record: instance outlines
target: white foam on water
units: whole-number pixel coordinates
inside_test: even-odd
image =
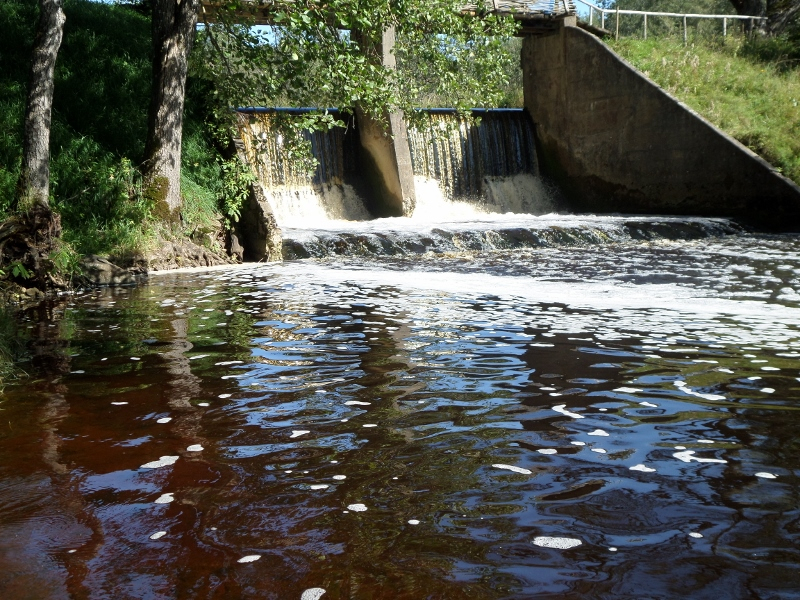
[[[732,374],[734,371],[730,369],[724,368],[718,368],[717,371],[720,372]]]
[[[775,479],[778,477],[777,476],[771,473],[767,472],[757,472],[756,474],[755,472],[755,477],[766,479]]]
[[[648,407],[652,407],[654,408],[658,406],[659,405],[645,401],[638,403],[642,406]]]
[[[576,419],[581,419],[585,417],[581,415],[576,413],[566,410],[566,405],[558,405],[553,407],[554,411],[559,413]]]
[[[347,509],[354,512],[363,512],[367,510],[367,506],[362,503],[355,503],[347,506]]]
[[[288,437],[292,438],[296,438],[307,434],[311,432],[308,430],[293,430],[291,435]]]
[[[130,360],[136,361],[140,361],[142,359],[139,357],[130,357]]]
[[[204,448],[199,444],[195,444],[187,447],[186,450],[189,452],[199,452],[204,450]]]
[[[532,543],[537,546],[546,548],[559,549],[570,549],[582,545],[582,541],[578,539],[561,537],[538,536],[534,538]]]
[[[159,418],[156,422],[159,424],[164,424],[169,422],[173,419],[170,417],[161,417],[163,418]]]
[[[335,480],[342,480],[346,479],[346,475],[334,475],[332,478]]]
[[[492,464],[492,467],[505,470],[508,470],[516,473],[529,475],[533,472],[527,469],[511,465],[503,464]]]
[[[419,520],[415,519],[411,519],[406,522],[411,525],[417,525],[421,522]]]
[[[699,443],[707,444],[711,444],[716,443],[712,440],[704,439],[697,439],[699,440],[695,440]]]
[[[326,489],[331,486],[327,484],[314,484],[309,486],[311,490],[315,490]]]
[[[684,462],[688,463],[693,461],[701,463],[718,463],[725,464],[728,462],[722,459],[702,458],[693,456],[696,451],[687,450],[679,452],[673,454],[674,457]]]
[[[162,467],[167,466],[173,465],[179,458],[179,456],[162,456],[156,461],[152,461],[144,464],[139,468],[150,469],[154,469]]]
[[[129,403],[125,401],[114,401],[116,402],[111,402],[112,405],[118,405],[116,406],[126,405]]]
[[[581,446],[585,446],[586,444],[585,442],[579,441],[572,441],[571,443],[572,445]]]
[[[592,448],[591,451],[594,452],[604,454],[605,454],[608,452],[604,449],[600,448]]]
[[[210,406],[210,404],[206,402],[203,402],[196,404],[200,407],[206,407]]]
[[[215,366],[226,366],[236,364],[243,364],[243,361],[238,360],[234,360],[232,361],[223,361],[215,363]]]
[[[247,555],[237,560],[237,563],[249,563],[254,562],[260,559],[262,555]]]
[[[695,359],[691,362],[698,363],[718,364],[718,360],[700,359]]]
[[[167,504],[173,502],[174,498],[173,493],[165,493],[160,496],[153,502],[156,504]]]
[[[618,548],[614,547],[610,547],[607,549],[611,552],[617,552],[618,550]]]
[[[157,540],[166,535],[167,535],[167,531],[159,531],[149,536],[149,539],[153,540]]]
[[[761,370],[764,371],[777,371],[781,370],[781,369],[777,367],[765,366],[766,367],[761,367]]]
[[[548,455],[552,455],[557,454],[557,449],[549,448],[544,448],[542,449],[538,449],[537,452],[541,454]]]
[[[629,468],[629,470],[636,471],[645,472],[647,473],[656,471],[656,469],[647,466],[643,464],[638,464]]]
[[[326,590],[322,588],[309,588],[302,593],[300,600],[319,600],[326,592]]]
[[[613,390],[613,391],[621,393],[634,394],[642,391],[641,389],[628,387],[621,387]]]
[[[209,356],[211,356],[207,354],[200,354],[202,355],[197,355],[190,357],[189,356],[189,360],[195,360],[205,358]]]
[[[372,404],[370,402],[354,401],[347,401],[343,404],[350,406],[356,405],[363,406],[368,406]]]
[[[724,400],[725,396],[714,394],[709,394],[698,392],[693,390],[687,386],[686,382],[680,381],[675,381],[674,385],[680,389],[686,394],[705,399],[710,400]]]
[[[593,431],[588,433],[587,435],[598,436],[607,437],[611,434],[601,429],[597,429]]]
[[[760,376],[750,376],[752,377],[747,377],[748,380],[753,381],[759,380],[763,378]]]
[[[219,393],[218,398],[223,399],[231,398],[232,394],[226,393],[224,394],[220,394]]]
[[[365,424],[361,426],[365,428],[373,428],[379,426],[376,424]]]
[[[688,535],[693,538],[697,538],[697,539],[705,537],[700,533],[696,532],[690,532]]]

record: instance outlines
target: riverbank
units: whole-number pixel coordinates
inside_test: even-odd
[[[184,202],[180,223],[167,228],[154,216],[152,204],[143,194],[137,166],[143,157],[152,71],[150,18],[132,7],[76,0],[66,0],[64,8],[67,17],[63,42],[57,59],[51,134],[51,207],[60,215],[63,231],[54,264],[67,277],[79,273],[81,256],[102,255],[121,265],[163,255],[165,247],[190,241],[214,254],[224,254],[224,214],[223,205],[226,161],[217,148],[208,122],[210,83],[190,74],[185,112],[181,182]],[[18,178],[23,144],[23,121],[30,52],[36,15],[35,3],[12,0],[0,4],[0,20],[5,25],[0,51],[0,220],[7,218]]]
[[[740,38],[697,40],[686,47],[680,38],[652,38],[647,40],[628,38],[607,42],[614,50],[668,92],[771,163],[790,179],[800,183],[800,70],[795,63],[762,51]]]

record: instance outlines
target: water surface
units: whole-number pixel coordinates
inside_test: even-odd
[[[33,343],[29,379],[5,389],[0,406],[0,588],[3,598],[297,598],[314,587],[326,590],[323,599],[436,598],[792,598],[800,588],[798,482],[800,407],[800,243],[796,237],[741,234],[695,240],[610,241],[541,248],[447,250],[418,255],[322,259],[158,275],[142,288],[86,291],[26,315],[20,329]]]

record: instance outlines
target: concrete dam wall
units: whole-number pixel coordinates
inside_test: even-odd
[[[543,172],[556,180],[570,200],[575,211],[729,216],[759,227],[782,230],[800,230],[800,188],[764,160],[681,103],[629,65],[597,38],[575,26],[573,17],[552,33],[524,38],[522,54],[525,105],[535,123]]]

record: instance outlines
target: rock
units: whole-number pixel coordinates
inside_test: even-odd
[[[78,279],[78,285],[99,286],[114,286],[135,285],[147,279],[147,273],[141,269],[136,267],[128,268],[122,268],[112,263],[108,260],[102,257],[94,255],[86,255],[81,263],[82,274]]]
[[[241,234],[236,230],[231,230],[228,235],[228,239],[227,250],[229,255],[242,262],[244,258],[244,248],[241,242]]]
[[[282,261],[282,237],[281,232],[262,187],[259,183],[254,183],[251,187],[249,195],[242,208],[240,219],[236,230],[241,233],[241,239],[243,243],[244,258],[249,261]]]

